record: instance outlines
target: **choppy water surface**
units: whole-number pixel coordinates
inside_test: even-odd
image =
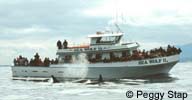
[[[135,96],[131,99],[126,97],[126,92],[129,90],[133,91],[134,93],[138,90],[140,90],[148,92],[163,92],[167,93],[170,90],[178,91],[183,92],[187,92],[188,94],[188,98],[184,100],[192,100],[192,62],[187,62],[185,63],[179,63],[171,70],[170,75],[149,77],[144,79],[124,79],[117,81],[110,82],[106,82],[106,84],[100,86],[96,84],[94,85],[88,85],[85,83],[78,83],[70,82],[58,83],[54,84],[50,82],[36,82],[26,81],[12,80],[11,77],[11,68],[9,67],[0,67],[0,100],[96,100],[94,99],[101,100],[148,100],[150,99],[136,98]],[[169,99],[165,96],[163,100],[183,100],[181,99]]]

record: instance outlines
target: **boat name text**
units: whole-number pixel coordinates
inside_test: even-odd
[[[151,64],[162,63],[167,62],[169,61],[165,58],[158,58],[160,59],[156,59],[144,60],[138,61],[138,64],[142,65],[143,64]]]

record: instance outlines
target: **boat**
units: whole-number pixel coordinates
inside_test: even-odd
[[[87,37],[90,39],[90,43],[86,45],[68,46],[67,39],[63,43],[60,41],[57,42],[58,51],[57,49],[56,55],[58,56],[56,60],[49,60],[49,58],[45,58],[44,62],[40,61],[39,55],[36,54],[34,59],[30,61],[23,57],[20,57],[14,60],[14,66],[12,66],[12,77],[17,78],[49,78],[53,76],[58,80],[61,81],[75,79],[98,79],[101,75],[104,80],[108,80],[128,78],[137,78],[154,75],[163,74],[168,74],[169,72],[179,60],[179,56],[182,50],[173,46],[168,45],[168,47],[164,48],[160,47],[147,51],[143,50],[142,52],[139,48],[140,44],[136,42],[123,42],[122,39],[125,33],[117,31],[118,32],[108,31],[102,32],[96,32],[96,34],[90,35]]]

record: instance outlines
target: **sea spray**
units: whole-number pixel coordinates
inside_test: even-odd
[[[64,69],[65,74],[64,72],[64,77],[77,78],[85,78],[87,74],[88,70],[88,63],[89,63],[87,59],[87,55],[84,53],[82,53],[76,56],[73,56],[72,59],[72,63],[70,64],[64,64],[67,66],[65,70]]]

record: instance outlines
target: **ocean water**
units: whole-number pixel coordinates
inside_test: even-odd
[[[34,82],[30,81],[12,80],[11,73],[11,68],[9,67],[1,66],[0,69],[0,100],[158,100],[157,95],[152,98],[145,98],[142,96],[138,96],[138,99],[136,96],[137,91],[140,91],[148,93],[159,93],[157,92],[165,93],[165,95],[162,100],[192,100],[192,62],[181,62],[183,63],[178,63],[171,71],[169,75],[149,77],[144,79],[122,79],[118,81],[106,82],[103,84],[99,86],[98,84],[90,85],[89,85],[85,83],[75,83],[70,81],[61,83],[56,83],[54,84],[50,82]],[[187,98],[184,99],[180,98],[169,98],[167,92],[170,91],[175,91],[178,93],[187,93]],[[127,91],[131,91],[134,93],[133,98],[127,98],[126,93]],[[153,95],[149,96],[152,97]]]

